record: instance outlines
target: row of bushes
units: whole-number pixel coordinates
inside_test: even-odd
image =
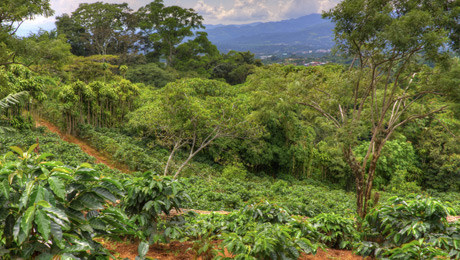
[[[128,166],[131,171],[142,171],[152,170],[160,172],[162,168],[161,159],[165,156],[164,151],[147,149],[144,145],[139,145],[136,139],[119,133],[111,129],[105,128],[94,128],[88,125],[80,126],[79,131],[79,135],[86,140],[96,149],[111,156],[113,160],[124,165]]]
[[[204,259],[211,259],[219,255],[224,255],[225,250],[233,254],[235,259],[298,259],[302,252],[309,254],[314,253],[320,248],[353,249],[356,254],[375,257],[379,259],[460,259],[460,223],[448,223],[446,217],[451,214],[458,214],[458,212],[436,200],[429,197],[419,196],[405,199],[396,196],[389,199],[379,207],[373,209],[365,219],[357,222],[355,218],[331,213],[322,213],[310,219],[293,217],[290,212],[274,204],[266,202],[248,205],[236,212],[225,215],[214,214],[208,215],[201,215],[189,214],[182,228],[184,239],[195,240],[193,250]],[[214,250],[211,245],[213,240],[223,240],[218,250]],[[361,227],[357,228],[356,223],[360,223]]]

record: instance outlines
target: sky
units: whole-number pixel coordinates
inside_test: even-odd
[[[257,22],[264,22],[284,20],[294,18],[313,13],[320,13],[324,10],[328,10],[336,5],[341,0],[164,0],[165,5],[176,5],[187,8],[192,8],[204,17],[204,24],[243,24]],[[20,35],[28,35],[30,31],[35,32],[40,28],[50,30],[54,28],[54,17],[46,18],[37,16],[34,20],[25,22],[17,33]],[[55,10],[55,16],[62,15],[64,12],[69,14],[77,8],[80,3],[91,3],[99,1],[97,0],[50,0],[52,9]],[[131,8],[135,10],[151,2],[152,0],[98,0],[108,3],[121,3],[126,2]]]

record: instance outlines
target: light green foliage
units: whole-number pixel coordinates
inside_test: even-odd
[[[244,180],[248,174],[247,170],[246,169],[242,163],[233,163],[233,164],[225,166],[222,172],[222,177],[229,179],[227,180],[232,180],[237,179],[241,181],[245,181]]]
[[[248,96],[248,101],[252,110],[251,117],[266,129],[265,134],[262,138],[253,140],[245,140],[242,145],[238,143],[236,148],[247,163],[260,171],[264,171],[271,174],[278,174],[283,173],[298,177],[309,177],[312,170],[313,154],[314,147],[313,140],[316,135],[312,126],[306,122],[310,117],[303,113],[304,107],[298,103],[302,100],[300,85],[292,83],[295,80],[299,80],[309,74],[304,72],[289,71],[290,67],[272,66],[257,69],[254,74],[250,76],[240,91]]]
[[[383,149],[376,167],[375,185],[377,189],[387,185],[391,181],[393,186],[388,187],[391,192],[399,192],[398,188],[403,188],[404,183],[412,185],[417,183],[409,184],[409,182],[418,181],[422,179],[422,172],[417,166],[418,163],[416,154],[411,142],[407,141],[404,139],[399,139],[388,141]],[[355,148],[354,153],[358,156],[357,160],[362,161],[367,151],[369,143],[364,141],[361,145]],[[410,192],[404,186],[404,190],[400,192],[406,193]],[[393,185],[401,185],[398,187]],[[420,191],[420,189],[416,190],[415,191]]]
[[[126,78],[135,83],[143,83],[149,86],[160,88],[164,87],[167,83],[175,81],[177,77],[176,73],[172,70],[167,68],[168,69],[163,69],[155,63],[150,63],[146,64],[140,64],[129,68]]]
[[[270,203],[266,201],[260,203],[248,205],[243,208],[240,213],[245,216],[249,219],[251,219],[256,222],[265,223],[279,223],[283,224],[287,223],[292,220],[290,212],[276,205]]]
[[[27,91],[31,97],[40,102],[46,100],[47,96],[44,92],[45,84],[46,82],[44,77],[39,76],[34,73],[29,69],[21,65],[11,65],[9,68],[3,67],[0,68],[0,96],[5,97],[6,95],[16,93],[16,92]]]
[[[401,1],[397,0],[387,1],[345,0],[323,15],[335,22],[335,36],[338,50],[347,55],[355,57],[353,63],[343,79],[324,91],[316,85],[307,85],[311,93],[305,103],[309,107],[315,110],[337,128],[338,138],[343,144],[344,157],[355,175],[357,198],[357,209],[360,217],[367,215],[368,203],[371,197],[376,168],[383,148],[396,129],[414,120],[431,116],[444,110],[446,106],[421,101],[434,97],[428,94],[438,94],[430,91],[430,84],[426,82],[431,70],[417,60],[422,55],[425,60],[448,64],[449,55],[445,47],[448,42],[448,33],[444,28],[445,21],[452,18],[445,12],[445,0],[433,1],[429,3],[419,0]],[[359,143],[360,138],[370,139],[366,154],[362,160],[358,160],[353,150]]]
[[[32,34],[30,35],[22,41],[24,50],[22,52],[21,60],[26,64],[31,65],[34,71],[45,75],[61,70],[66,63],[70,61],[71,52],[70,51],[71,47],[63,36],[58,36],[56,31],[47,32],[49,31],[40,30],[37,34]]]
[[[79,136],[88,141],[92,146],[98,150],[103,151],[115,161],[127,166],[130,170],[144,172],[149,170],[158,171],[158,172],[162,170],[161,159],[167,156],[167,152],[163,149],[151,149],[140,140],[139,140],[134,137],[125,135],[124,132],[116,131],[115,129],[103,128],[94,128],[88,125],[85,125],[78,128]]]
[[[120,62],[119,57],[114,55],[93,55],[86,57],[81,57],[73,56],[70,62],[64,66],[62,76],[65,80],[71,83],[79,80],[84,82],[88,84],[94,81],[102,81],[106,82],[114,80],[119,80],[120,78],[116,76],[117,68],[116,64]]]
[[[256,136],[258,132],[257,126],[248,118],[249,110],[244,96],[237,95],[236,90],[227,84],[218,81],[198,79],[183,79],[169,84],[155,92],[155,99],[130,115],[129,125],[143,132],[145,136],[156,136],[158,143],[171,149],[171,153],[164,170],[167,175],[169,166],[174,159],[174,154],[183,147],[189,148],[189,155],[176,171],[175,178],[195,155],[212,144],[217,139],[228,137],[239,138]]]
[[[108,251],[93,239],[101,234],[112,236],[129,233],[127,223],[128,217],[118,209],[111,207],[108,202],[115,203],[118,198],[123,195],[123,187],[118,181],[101,175],[98,171],[85,164],[75,169],[64,166],[61,162],[51,162],[43,161],[52,154],[35,155],[33,151],[36,145],[32,145],[28,150],[24,151],[17,147],[10,147],[19,158],[15,160],[0,161],[0,184],[1,192],[0,197],[3,206],[0,218],[0,225],[4,231],[2,235],[1,250],[2,259],[31,259],[38,256],[42,259],[50,259],[54,257],[62,257],[96,259],[97,257],[110,255]]]
[[[139,94],[139,88],[134,84],[127,80],[123,79],[119,81],[107,83],[96,81],[88,84],[78,81],[70,85],[62,86],[58,94],[58,98],[62,106],[62,111],[68,133],[76,133],[77,124],[89,124],[95,126],[112,126],[121,123],[128,112],[134,109],[135,99]]]
[[[220,255],[216,259],[228,259],[227,257],[223,257],[225,250],[233,254],[235,259],[298,259],[300,252],[304,252],[308,254],[315,253],[319,245],[314,242],[318,239],[318,234],[313,226],[306,221],[293,218],[283,209],[268,203],[260,203],[262,204],[248,206],[236,212],[225,215],[214,214],[197,216],[190,216],[186,218],[187,221],[184,227],[185,233],[190,239],[196,240],[194,248],[193,248],[198,255],[210,257],[216,255],[216,252],[209,248],[210,244],[209,239],[224,239],[220,246]]]
[[[209,210],[233,210],[243,208],[246,203],[253,204],[257,204],[264,200],[267,200],[285,209],[289,210],[292,214],[313,217],[321,213],[334,213],[348,216],[356,209],[353,194],[345,192],[342,190],[329,187],[319,182],[297,181],[291,183],[287,183],[283,181],[278,181],[274,183],[269,177],[261,178],[257,178],[249,176],[243,181],[233,178],[231,182],[225,178],[215,178],[208,180],[197,177],[188,178],[184,180],[188,194],[192,197],[192,202],[186,206],[193,209]]]
[[[435,247],[431,244],[426,242],[425,239],[419,239],[405,244],[400,247],[392,249],[385,253],[385,257],[381,259],[393,259],[391,260],[406,259],[428,260],[431,259],[449,259],[449,254],[443,251],[439,248]]]
[[[265,259],[298,259],[300,256],[300,252],[304,252],[308,254],[315,254],[318,246],[314,244],[307,238],[296,236],[296,232],[288,226],[285,226],[277,224],[273,225],[268,223],[264,224],[248,224],[247,230],[244,235],[239,235],[236,233],[224,233],[222,245],[231,253],[234,255],[233,259],[256,259],[260,260]],[[231,259],[223,257],[222,259]]]

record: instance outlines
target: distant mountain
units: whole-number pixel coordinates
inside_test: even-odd
[[[229,50],[246,51],[248,50],[258,54],[268,54],[280,52],[313,51],[320,49],[330,49],[334,45],[333,38],[333,32],[334,24],[328,20],[322,18],[320,14],[312,14],[298,18],[274,22],[246,24],[247,25],[215,25],[211,27],[207,26],[208,39],[215,44],[221,52],[228,52]]]

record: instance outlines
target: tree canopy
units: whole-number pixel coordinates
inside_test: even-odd
[[[311,85],[312,95],[304,104],[324,115],[336,128],[343,143],[343,151],[345,158],[355,175],[358,213],[362,217],[366,215],[371,195],[375,171],[382,149],[397,128],[413,120],[427,117],[444,110],[446,106],[433,106],[422,100],[436,94],[424,82],[429,75],[425,73],[426,69],[419,61],[420,55],[424,55],[424,59],[440,62],[445,61],[450,57],[444,47],[448,42],[448,33],[444,26],[449,16],[445,11],[445,1],[399,0],[379,1],[357,0],[345,0],[323,15],[336,23],[335,34],[338,49],[347,55],[353,56],[354,60],[344,81],[338,82],[337,88],[324,93],[319,86]],[[369,138],[370,142],[365,156],[358,159],[353,150],[360,138]]]
[[[176,54],[176,46],[181,43],[185,37],[193,36],[193,29],[204,28],[202,24],[203,17],[199,15],[192,9],[188,9],[177,6],[165,6],[162,0],[156,0],[138,10],[138,14],[140,27],[144,32],[153,44],[160,47],[160,52],[166,56],[168,65],[172,66],[174,62],[174,58]]]
[[[144,131],[144,135],[154,135],[158,140],[160,145],[170,148],[171,152],[163,173],[167,174],[175,153],[182,147],[188,147],[189,154],[185,161],[178,167],[174,175],[176,177],[194,156],[213,143],[216,139],[224,137],[247,138],[257,135],[259,129],[249,118],[249,110],[244,96],[238,95],[232,87],[225,83],[213,80],[193,79],[184,79],[169,84],[156,92],[154,101],[142,107],[130,115],[130,125]]]

